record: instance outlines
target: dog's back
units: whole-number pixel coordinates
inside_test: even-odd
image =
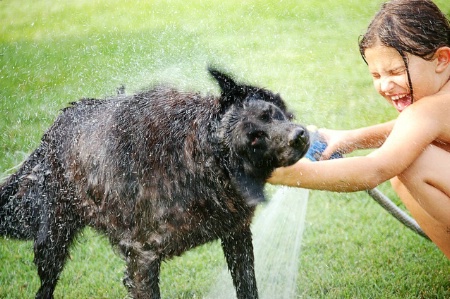
[[[199,155],[209,155],[204,147],[198,144],[194,132],[208,129],[214,109],[212,98],[208,100],[196,93],[181,93],[170,88],[158,87],[153,90],[130,96],[121,96],[106,100],[84,99],[64,109],[42,138],[40,145],[21,166],[18,171],[0,185],[0,235],[23,239],[34,239],[38,233],[40,224],[45,222],[46,215],[57,206],[66,213],[72,213],[81,226],[88,224],[101,230],[113,221],[118,227],[107,232],[111,238],[119,241],[122,231],[129,229],[134,221],[134,213],[139,191],[144,181],[160,185],[154,188],[147,186],[147,190],[152,189],[152,198],[163,198],[175,190],[188,190],[188,182],[183,186],[179,185],[191,174],[205,175],[205,170],[194,170],[205,166],[192,159],[204,159],[187,154],[192,148],[182,150],[186,146],[192,146]],[[167,171],[165,164],[192,170],[188,174],[175,171]],[[186,130],[185,126],[196,126],[195,130]],[[111,215],[110,210],[122,211]],[[205,138],[205,142],[210,142],[210,138]]]
[[[74,132],[80,132],[78,123],[82,123],[84,118],[91,114],[90,111],[97,111],[94,107],[102,102],[97,100],[81,101],[83,108],[81,112],[75,110],[80,110],[77,103],[63,110],[54,123],[42,137],[39,147],[25,160],[17,171],[0,184],[0,235],[19,239],[34,240],[47,233],[43,224],[47,223],[49,219],[55,215],[56,207],[73,200],[74,191],[66,179],[66,170],[64,166],[70,157],[67,157],[65,151],[76,143]],[[64,211],[59,211],[60,215],[77,211],[71,207]],[[76,200],[71,203],[76,205]],[[66,124],[72,122],[71,126]],[[61,198],[66,199],[61,202]]]

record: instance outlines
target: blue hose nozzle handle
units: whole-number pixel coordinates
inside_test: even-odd
[[[321,156],[323,152],[326,148],[327,147],[327,143],[321,137],[318,131],[314,131],[316,132],[310,132],[311,134],[311,144],[309,149],[305,156],[308,159],[315,162],[315,161],[319,161]],[[330,159],[335,159],[342,158],[343,156],[340,152],[335,152],[331,155]]]

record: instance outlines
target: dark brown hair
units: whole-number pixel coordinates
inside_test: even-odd
[[[408,62],[406,54],[409,53],[427,60],[431,60],[438,48],[445,46],[450,46],[450,22],[443,12],[430,0],[393,0],[383,4],[378,12],[370,23],[366,32],[359,40],[359,49],[362,57],[366,63],[365,54],[365,50],[379,43],[379,44],[396,49],[404,60],[407,71],[408,81],[411,91],[411,95],[413,95],[411,81],[408,68]]]

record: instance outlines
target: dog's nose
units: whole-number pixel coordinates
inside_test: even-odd
[[[306,139],[308,135],[306,129],[300,127],[295,129],[290,133],[289,138],[289,145],[292,147],[297,147],[302,146],[306,143]]]

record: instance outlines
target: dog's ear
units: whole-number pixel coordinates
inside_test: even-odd
[[[221,96],[220,103],[224,109],[233,104],[240,101],[244,100],[248,92],[246,89],[246,87],[238,84],[228,75],[220,71],[215,68],[210,66],[208,69],[209,72],[218,83],[220,87],[221,91]]]

